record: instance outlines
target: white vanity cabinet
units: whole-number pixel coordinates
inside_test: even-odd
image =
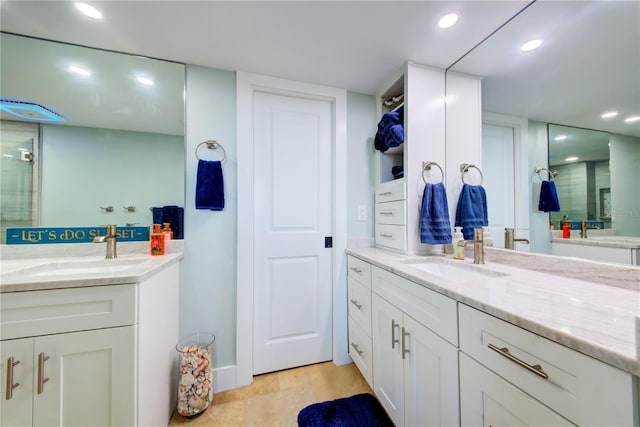
[[[460,304],[459,311],[461,360],[460,365],[461,425],[569,425],[592,426],[631,426],[639,420],[634,420],[634,383],[632,375],[468,306]]]
[[[1,308],[1,332],[2,426],[109,425],[166,425],[172,412],[175,390],[172,383],[177,335],[178,262],[140,283],[3,293]]]
[[[442,337],[440,333],[457,343],[456,302],[448,298],[386,271],[372,266],[372,327],[374,378],[374,391],[396,425],[416,426],[421,425],[453,426],[459,425],[458,412],[458,352],[456,347]]]
[[[348,256],[347,260],[348,268],[348,323],[349,345],[349,354],[367,382],[373,389],[373,374],[372,351],[371,328],[371,265],[354,257]]]

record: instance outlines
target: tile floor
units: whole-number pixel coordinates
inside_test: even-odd
[[[297,415],[300,410],[310,404],[349,396],[360,393],[373,393],[366,381],[354,364],[335,366],[332,361],[298,368],[255,376],[252,385],[214,394],[213,403],[201,416],[188,420],[175,412],[168,427],[181,426],[204,427],[202,426],[266,426],[270,427],[297,426]]]

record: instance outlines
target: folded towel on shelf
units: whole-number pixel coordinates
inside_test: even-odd
[[[485,189],[480,185],[476,185],[464,184],[459,197],[456,209],[455,226],[462,227],[463,236],[465,240],[473,240],[473,230],[476,228],[481,228],[488,225],[487,202]]]
[[[224,197],[224,186],[221,162],[215,161],[199,160],[197,170],[196,195],[195,199],[196,209],[223,210],[225,202]]]
[[[421,243],[434,244],[442,244],[451,243],[452,239],[446,191],[444,184],[441,182],[435,184],[427,183],[424,189],[421,209],[420,224],[420,235]]]
[[[172,231],[174,239],[183,239],[184,237],[183,231],[184,217],[184,208],[174,205],[170,205],[162,207],[152,207],[153,224],[160,224],[169,223]]]
[[[403,177],[404,175],[404,170],[403,165],[396,165],[398,166],[394,166],[391,168],[391,172],[395,180]]]
[[[560,205],[554,181],[542,181],[540,189],[540,193],[538,207],[539,210],[545,212],[560,212]]]
[[[378,128],[374,142],[374,145],[376,149],[383,152],[392,147],[398,146],[404,142],[404,129],[403,131],[404,114],[403,107],[397,108],[397,110],[383,114],[383,115],[378,125]]]

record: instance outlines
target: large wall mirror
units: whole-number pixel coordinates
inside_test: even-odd
[[[510,222],[531,240],[531,245],[522,249],[550,253],[550,225],[566,217],[572,220],[599,220],[620,235],[640,236],[640,192],[637,187],[640,177],[640,53],[640,3],[635,1],[609,2],[605,1],[555,2],[537,0],[449,68],[448,72],[481,77],[483,132],[483,170],[486,175],[504,176],[507,170],[513,171],[515,178],[514,197],[505,197],[504,202],[524,205],[528,221],[518,224],[515,219]],[[561,198],[561,211],[550,215],[537,211],[536,185],[549,178],[546,169],[557,170],[555,179]],[[508,147],[520,143],[507,158],[514,162],[493,161],[496,141],[501,144],[499,152],[504,153]],[[526,51],[520,49],[526,42],[537,39],[542,43],[537,49]],[[489,206],[490,223],[492,210],[503,211],[503,206]],[[486,187],[487,193],[496,192],[494,188]],[[543,168],[542,173],[535,173],[535,168]]]
[[[147,226],[153,221],[150,208],[171,205],[184,206],[184,114],[185,68],[183,64],[60,43],[0,32],[1,62],[0,84],[1,106],[1,223],[3,244],[7,227],[77,227],[110,224]]]

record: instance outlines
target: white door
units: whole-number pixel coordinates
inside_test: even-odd
[[[489,230],[494,240],[494,246],[504,248],[504,228],[515,228],[515,202],[514,183],[515,179],[514,172],[514,145],[513,128],[501,126],[483,124],[482,131],[482,160],[484,180],[482,185],[486,188]]]
[[[332,224],[332,106],[330,102],[255,92],[254,97],[254,231],[254,317],[253,374],[259,374],[332,359],[332,249],[325,247],[325,237],[331,236]]]

